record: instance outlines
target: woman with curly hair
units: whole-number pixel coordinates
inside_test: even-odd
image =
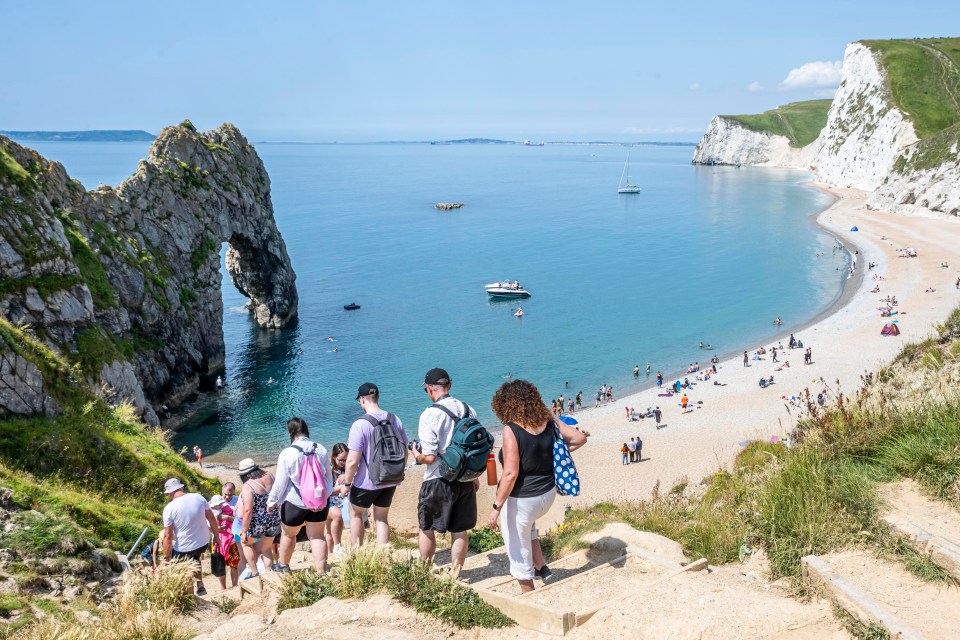
[[[534,590],[533,580],[535,576],[545,580],[552,575],[543,558],[535,521],[546,514],[552,505],[556,496],[553,462],[554,439],[559,434],[572,452],[584,444],[587,438],[585,434],[554,419],[536,387],[526,380],[516,380],[503,384],[493,397],[492,408],[504,426],[500,456],[503,473],[497,490],[495,502],[486,524],[496,529],[498,518],[503,514],[502,532],[510,564],[510,574],[518,580],[523,593]]]

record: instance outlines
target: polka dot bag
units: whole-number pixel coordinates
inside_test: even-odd
[[[562,496],[578,496],[580,492],[580,480],[568,447],[558,427],[553,423],[555,437],[553,451],[553,461],[554,475],[558,494]]]

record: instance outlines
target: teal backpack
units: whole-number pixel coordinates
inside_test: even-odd
[[[485,472],[488,456],[493,447],[494,438],[475,417],[470,417],[470,407],[464,403],[465,415],[461,418],[439,403],[431,405],[446,413],[455,423],[450,444],[440,455],[440,465],[439,470],[441,477],[448,481],[471,482]]]

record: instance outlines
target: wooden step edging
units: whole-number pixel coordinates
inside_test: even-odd
[[[888,516],[885,521],[911,543],[917,551],[926,556],[935,564],[955,578],[960,580],[960,546],[950,540],[937,536],[914,524],[895,516]]]
[[[804,582],[815,590],[826,595],[845,611],[864,624],[875,624],[881,626],[894,638],[900,640],[923,640],[923,635],[890,613],[843,576],[836,574],[826,561],[814,554],[801,558],[802,571]]]

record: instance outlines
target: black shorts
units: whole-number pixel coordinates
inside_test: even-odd
[[[201,559],[204,553],[207,549],[208,544],[190,551],[174,551],[173,556],[175,558],[188,558],[200,562]]]
[[[357,487],[351,487],[349,495],[349,502],[354,505],[360,508],[367,509],[373,506],[384,508],[390,507],[396,490],[396,486],[377,489],[364,489]]]
[[[441,478],[423,481],[420,489],[418,506],[419,528],[424,531],[459,533],[468,531],[476,527],[477,519],[477,511],[476,492],[473,481],[467,482],[451,482]]]
[[[315,511],[301,508],[286,501],[282,503],[281,512],[281,522],[285,525],[291,527],[299,527],[307,523],[322,523],[327,519],[328,511],[328,507]]]

